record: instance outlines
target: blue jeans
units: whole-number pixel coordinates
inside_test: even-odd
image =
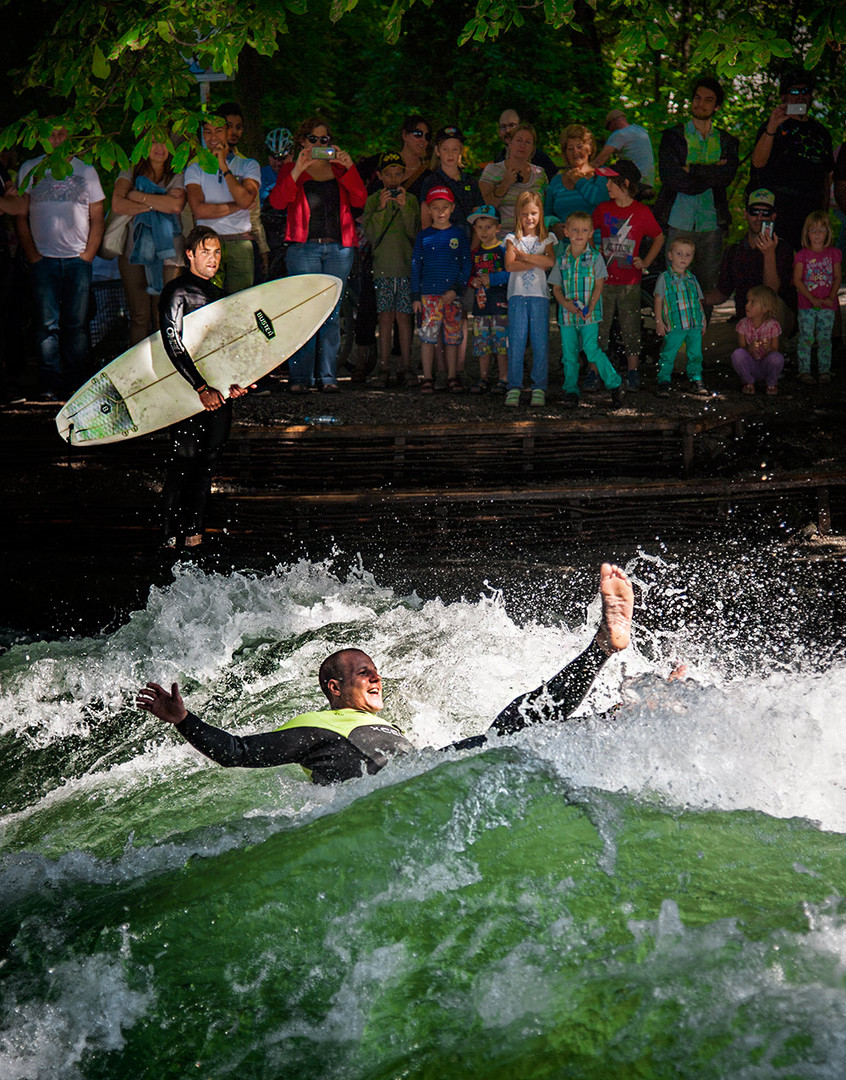
[[[339,315],[343,291],[332,313],[319,330],[320,346],[319,361],[315,372],[317,333],[289,359],[289,378],[291,384],[311,386],[316,378],[324,384],[337,384],[337,359],[340,348],[340,330]],[[353,263],[356,249],[335,243],[321,244],[314,240],[303,243],[292,243],[287,250],[287,267],[289,276],[312,273],[322,273],[332,275],[342,280],[345,285]]]
[[[507,380],[509,389],[521,389],[523,381],[524,357],[527,339],[531,339],[532,351],[532,388],[545,390],[547,386],[548,363],[549,309],[548,297],[522,296],[511,296],[508,301],[508,363]]]
[[[42,392],[50,392],[62,397],[79,388],[85,380],[88,348],[88,315],[92,276],[92,264],[79,258],[45,258],[29,266],[29,271],[36,311],[36,339],[39,351],[39,386]]]

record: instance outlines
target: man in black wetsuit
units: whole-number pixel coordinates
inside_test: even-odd
[[[137,706],[176,726],[177,731],[198,750],[222,766],[267,767],[298,762],[316,783],[329,784],[380,771],[392,756],[409,752],[413,747],[396,726],[377,719],[383,707],[381,679],[372,660],[358,649],[345,649],[329,656],[321,665],[318,682],[329,703],[329,710],[303,714],[290,720],[273,732],[237,737],[205,723],[186,709],[175,682],[169,692],[153,682],[138,691]],[[501,736],[513,734],[528,725],[552,719],[563,721],[578,707],[608,657],[628,647],[633,606],[633,590],[623,569],[605,562],[601,569],[602,623],[590,646],[544,685],[514,700],[494,721],[488,731]],[[475,748],[487,743],[486,733],[454,743],[445,749]]]
[[[248,389],[235,385],[229,386],[229,398],[225,399],[218,389],[208,386],[196,367],[182,339],[183,320],[185,316],[221,298],[224,294],[212,281],[220,267],[221,247],[217,233],[209,227],[197,226],[185,237],[187,269],[163,287],[159,302],[160,329],[166,353],[176,369],[197,393],[204,411],[170,427],[172,443],[168,471],[163,490],[165,547],[194,547],[202,543],[205,508],[217,459],[228,438],[231,426],[232,400],[247,393]]]

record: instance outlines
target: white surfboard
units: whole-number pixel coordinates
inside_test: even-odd
[[[246,386],[269,373],[310,339],[332,312],[342,292],[343,282],[331,275],[309,274],[270,281],[219,300],[184,317],[183,340],[204,380],[226,396],[231,385]],[[158,332],[124,352],[79,389],[55,417],[60,437],[73,445],[105,444],[139,436],[165,427],[203,411],[198,395],[168,359]]]

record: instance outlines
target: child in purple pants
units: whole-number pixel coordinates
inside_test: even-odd
[[[766,286],[756,286],[748,290],[745,310],[747,315],[737,323],[738,345],[731,358],[733,367],[741,379],[743,394],[754,394],[756,381],[764,381],[767,395],[778,394],[777,383],[786,359],[779,350],[779,338],[783,330],[774,315],[778,308],[778,299],[773,290]]]

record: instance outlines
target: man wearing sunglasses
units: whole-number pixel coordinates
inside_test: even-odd
[[[729,246],[723,256],[716,288],[706,294],[706,302],[711,305],[722,303],[734,294],[737,318],[744,317],[748,290],[755,286],[765,285],[772,289],[788,307],[795,307],[795,292],[792,287],[793,250],[787,242],[775,234],[775,196],[768,189],[756,189],[749,194],[745,214],[748,231],[740,241]],[[785,311],[779,313],[778,320],[787,334],[792,330],[793,315]]]
[[[831,135],[823,125],[809,115],[813,97],[814,82],[810,73],[803,70],[792,70],[785,73],[780,82],[780,102],[759,129],[751,160],[749,191],[764,187],[775,194],[775,208],[778,213],[776,232],[797,250],[801,247],[801,233],[807,214],[817,210],[827,210],[829,206],[831,177],[834,166]]]

